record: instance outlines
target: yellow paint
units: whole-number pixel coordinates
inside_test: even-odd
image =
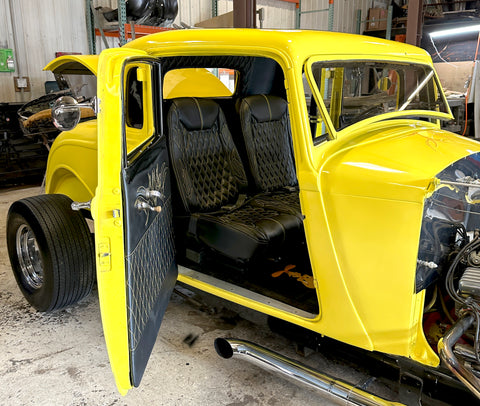
[[[98,117],[98,153],[95,160],[89,158],[90,170],[75,161],[69,168],[61,167],[60,162],[71,162],[75,149],[95,148],[92,139],[93,127],[83,126],[84,138],[73,132],[57,138],[49,160],[46,191],[63,190],[69,195],[75,196],[74,182],[62,184],[61,179],[68,171],[87,191],[82,194],[94,193],[92,212],[95,220],[99,292],[105,335],[111,362],[119,390],[124,393],[130,388],[125,303],[125,284],[122,224],[123,216],[120,177],[122,107],[120,101],[122,63],[131,56],[220,55],[244,55],[270,57],[276,60],[284,71],[302,209],[307,240],[320,309],[318,317],[308,319],[218,288],[184,275],[179,276],[180,281],[215,295],[358,347],[409,357],[426,365],[437,365],[439,360],[426,341],[422,329],[424,292],[414,293],[416,262],[424,200],[434,190],[436,174],[455,161],[480,150],[477,142],[440,130],[437,124],[409,119],[416,111],[390,113],[364,120],[337,132],[319,92],[309,75],[313,61],[364,59],[432,64],[430,56],[421,49],[400,43],[347,34],[293,31],[243,30],[181,30],[166,32],[140,38],[119,49],[102,51],[98,64],[98,96],[100,100],[100,113]],[[305,63],[307,77],[331,141],[313,145],[302,80]],[[133,140],[127,147],[131,152],[151,135],[150,113],[146,113],[148,125],[142,134],[126,133]],[[430,112],[433,119],[452,117],[450,113]],[[112,210],[119,210],[120,218],[113,219]],[[93,177],[98,164],[98,181]],[[172,84],[169,97],[176,88]]]
[[[89,200],[93,197],[97,183],[97,136],[96,132],[97,126],[97,120],[92,120],[80,124],[72,131],[61,133],[56,139],[51,148],[49,155],[46,174],[46,193],[55,194],[53,193],[65,194],[75,201],[85,202]]]
[[[95,221],[95,232],[97,267],[97,279],[102,321],[107,348],[112,369],[119,392],[125,394],[131,388],[128,339],[125,268],[124,258],[123,213],[120,175],[122,158],[122,99],[121,95],[122,85],[123,64],[132,57],[144,56],[146,53],[136,50],[110,49],[102,52],[99,59],[98,70],[98,96],[101,110],[98,115],[98,182],[92,204],[92,214]]]
[[[170,99],[182,97],[230,97],[232,93],[218,78],[206,69],[200,68],[189,68],[185,69],[178,69],[170,71],[165,74],[163,86],[163,95],[164,99]]]
[[[66,73],[85,74],[92,74],[97,75],[99,55],[65,55],[57,58],[52,61],[43,68],[47,71],[51,71],[54,73],[62,73],[65,71]]]

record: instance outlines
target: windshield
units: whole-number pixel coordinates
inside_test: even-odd
[[[448,113],[443,94],[438,85],[432,68],[426,65],[376,61],[324,61],[312,63],[310,80],[317,86],[313,90],[321,97],[327,109],[335,129],[338,131],[364,119],[391,112],[399,111],[418,110],[411,116],[420,117],[419,110]],[[322,124],[321,116],[313,98],[309,105],[310,116],[311,122]],[[326,132],[325,127],[321,124],[315,131]]]

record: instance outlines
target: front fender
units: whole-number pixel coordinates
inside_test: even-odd
[[[93,198],[97,182],[97,151],[96,128],[96,120],[92,120],[87,122],[81,123],[72,131],[61,133],[54,142],[51,149],[48,160],[46,176],[46,193],[51,194],[65,194],[75,201],[87,201]]]
[[[454,162],[480,150],[480,143],[441,130],[433,125],[412,120],[394,120],[370,126],[346,139],[340,138],[318,147],[318,153],[322,155],[318,172],[316,190],[303,190],[302,209],[306,214],[305,225],[310,255],[319,289],[322,311],[321,330],[324,334],[361,347],[408,357],[425,364],[438,365],[438,358],[425,340],[422,329],[424,291],[415,293],[416,264],[425,198],[435,189],[435,176]]]

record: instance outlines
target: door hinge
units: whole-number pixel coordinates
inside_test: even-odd
[[[97,250],[99,270],[103,272],[110,271],[111,269],[111,260],[110,243],[110,239],[107,237],[105,237],[100,239],[100,240],[97,244]]]

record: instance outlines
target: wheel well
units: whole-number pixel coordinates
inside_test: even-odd
[[[68,169],[64,168],[61,168],[56,170],[50,178],[50,181],[47,180],[46,191],[47,194],[63,194],[69,197],[74,201],[87,201],[92,199],[93,193],[90,189],[78,176]]]

